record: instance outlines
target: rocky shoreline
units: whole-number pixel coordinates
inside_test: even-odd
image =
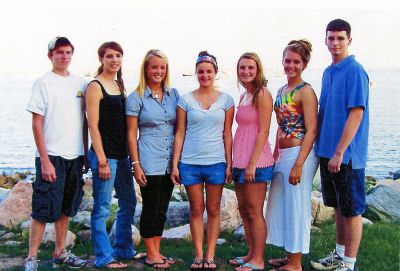
[[[34,174],[30,171],[0,175],[0,244],[13,246],[20,243],[14,240],[17,234],[28,235],[30,224],[32,185]],[[370,224],[376,221],[383,221],[396,223],[400,222],[400,184],[400,171],[392,175],[397,179],[390,179],[378,180],[372,177],[367,177],[366,183],[367,201],[367,209],[364,215],[364,224]],[[167,215],[166,229],[163,234],[164,239],[190,239],[189,216],[189,205],[184,187],[177,185],[174,189]],[[77,216],[71,219],[71,226],[74,232],[68,231],[67,245],[71,247],[77,242],[88,242],[90,238],[90,214],[93,207],[92,188],[92,179],[86,176],[84,188],[84,196]],[[224,188],[221,203],[221,231],[232,232],[235,237],[240,240],[244,240],[244,233],[241,219],[237,206],[237,200],[234,191],[228,188]],[[328,221],[333,221],[333,209],[323,204],[318,178],[314,180],[312,199],[312,222],[314,230],[318,230],[318,224]],[[137,227],[139,223],[142,206],[139,186],[135,186],[138,202],[135,214],[135,222],[132,226],[133,232],[132,237],[136,246],[140,243],[140,235]],[[112,202],[112,211],[107,224],[110,231],[110,237],[113,238],[113,231],[117,206],[117,201],[115,197]],[[53,224],[48,223],[42,243],[54,242],[55,233]],[[203,221],[207,220],[206,213]]]

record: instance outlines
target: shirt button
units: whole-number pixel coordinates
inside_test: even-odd
[[[163,111],[166,113],[167,113],[167,111]]]

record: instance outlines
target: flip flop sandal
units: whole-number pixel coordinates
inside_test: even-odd
[[[268,264],[274,267],[277,267],[278,268],[285,265],[289,263],[289,259],[287,258],[275,258],[277,259],[272,259],[268,260]]]
[[[101,268],[105,268],[111,270],[117,269],[115,270],[121,269],[125,269],[129,267],[125,264],[119,261],[114,260],[108,263],[103,267]],[[120,266],[111,267],[111,265],[114,265],[112,264],[117,264]]]
[[[165,257],[161,259],[164,259],[162,260],[168,263],[169,264],[175,264],[176,263],[176,259],[175,261],[172,257]]]
[[[214,261],[215,260],[204,260],[203,269],[206,270],[216,270],[217,267]],[[210,267],[210,265],[215,265],[214,267]],[[207,264],[207,267],[204,266],[204,264]]]
[[[229,264],[236,267],[240,265],[242,265],[246,263],[243,259],[245,257],[235,257],[237,258],[228,261]]]
[[[164,261],[160,262],[154,262],[152,263],[145,261],[144,264],[155,269],[161,270],[170,269],[169,263],[167,267],[155,266],[157,265],[163,265],[168,264]]]
[[[262,268],[262,269],[254,265],[249,263],[246,263],[240,266],[240,270],[244,269],[242,268],[247,268],[248,271],[264,271],[264,268]]]
[[[203,270],[204,266],[204,261],[202,260],[197,260],[195,259],[191,265],[190,268],[190,270],[194,271]],[[194,267],[195,264],[198,267]]]

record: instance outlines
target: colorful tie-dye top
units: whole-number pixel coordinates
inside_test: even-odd
[[[276,113],[278,125],[279,125],[278,132],[278,139],[288,138],[292,138],[303,139],[306,131],[303,110],[301,106],[297,104],[293,101],[293,96],[305,85],[309,85],[308,83],[304,82],[295,87],[290,93],[281,94],[286,85],[280,88],[278,92],[276,100],[274,104],[274,109]]]

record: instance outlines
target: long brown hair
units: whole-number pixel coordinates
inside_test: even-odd
[[[121,45],[116,42],[112,41],[108,42],[106,42],[101,45],[98,49],[98,56],[100,59],[104,57],[106,50],[107,49],[111,49],[116,51],[122,54],[123,56],[123,50],[121,46]],[[117,79],[116,81],[118,85],[120,92],[126,97],[124,83],[122,77],[122,67],[118,70],[117,75]],[[100,75],[103,71],[103,65],[100,65],[97,70],[96,74],[94,75],[96,76]]]
[[[240,83],[243,87],[244,86],[242,82],[239,79],[239,64],[242,59],[250,59],[255,61],[257,67],[257,71],[256,76],[252,83],[254,87],[253,95],[252,100],[252,104],[254,107],[257,103],[258,99],[258,95],[262,88],[266,86],[268,81],[265,76],[261,60],[257,54],[253,52],[245,52],[239,59],[237,63],[237,70],[238,86]]]

